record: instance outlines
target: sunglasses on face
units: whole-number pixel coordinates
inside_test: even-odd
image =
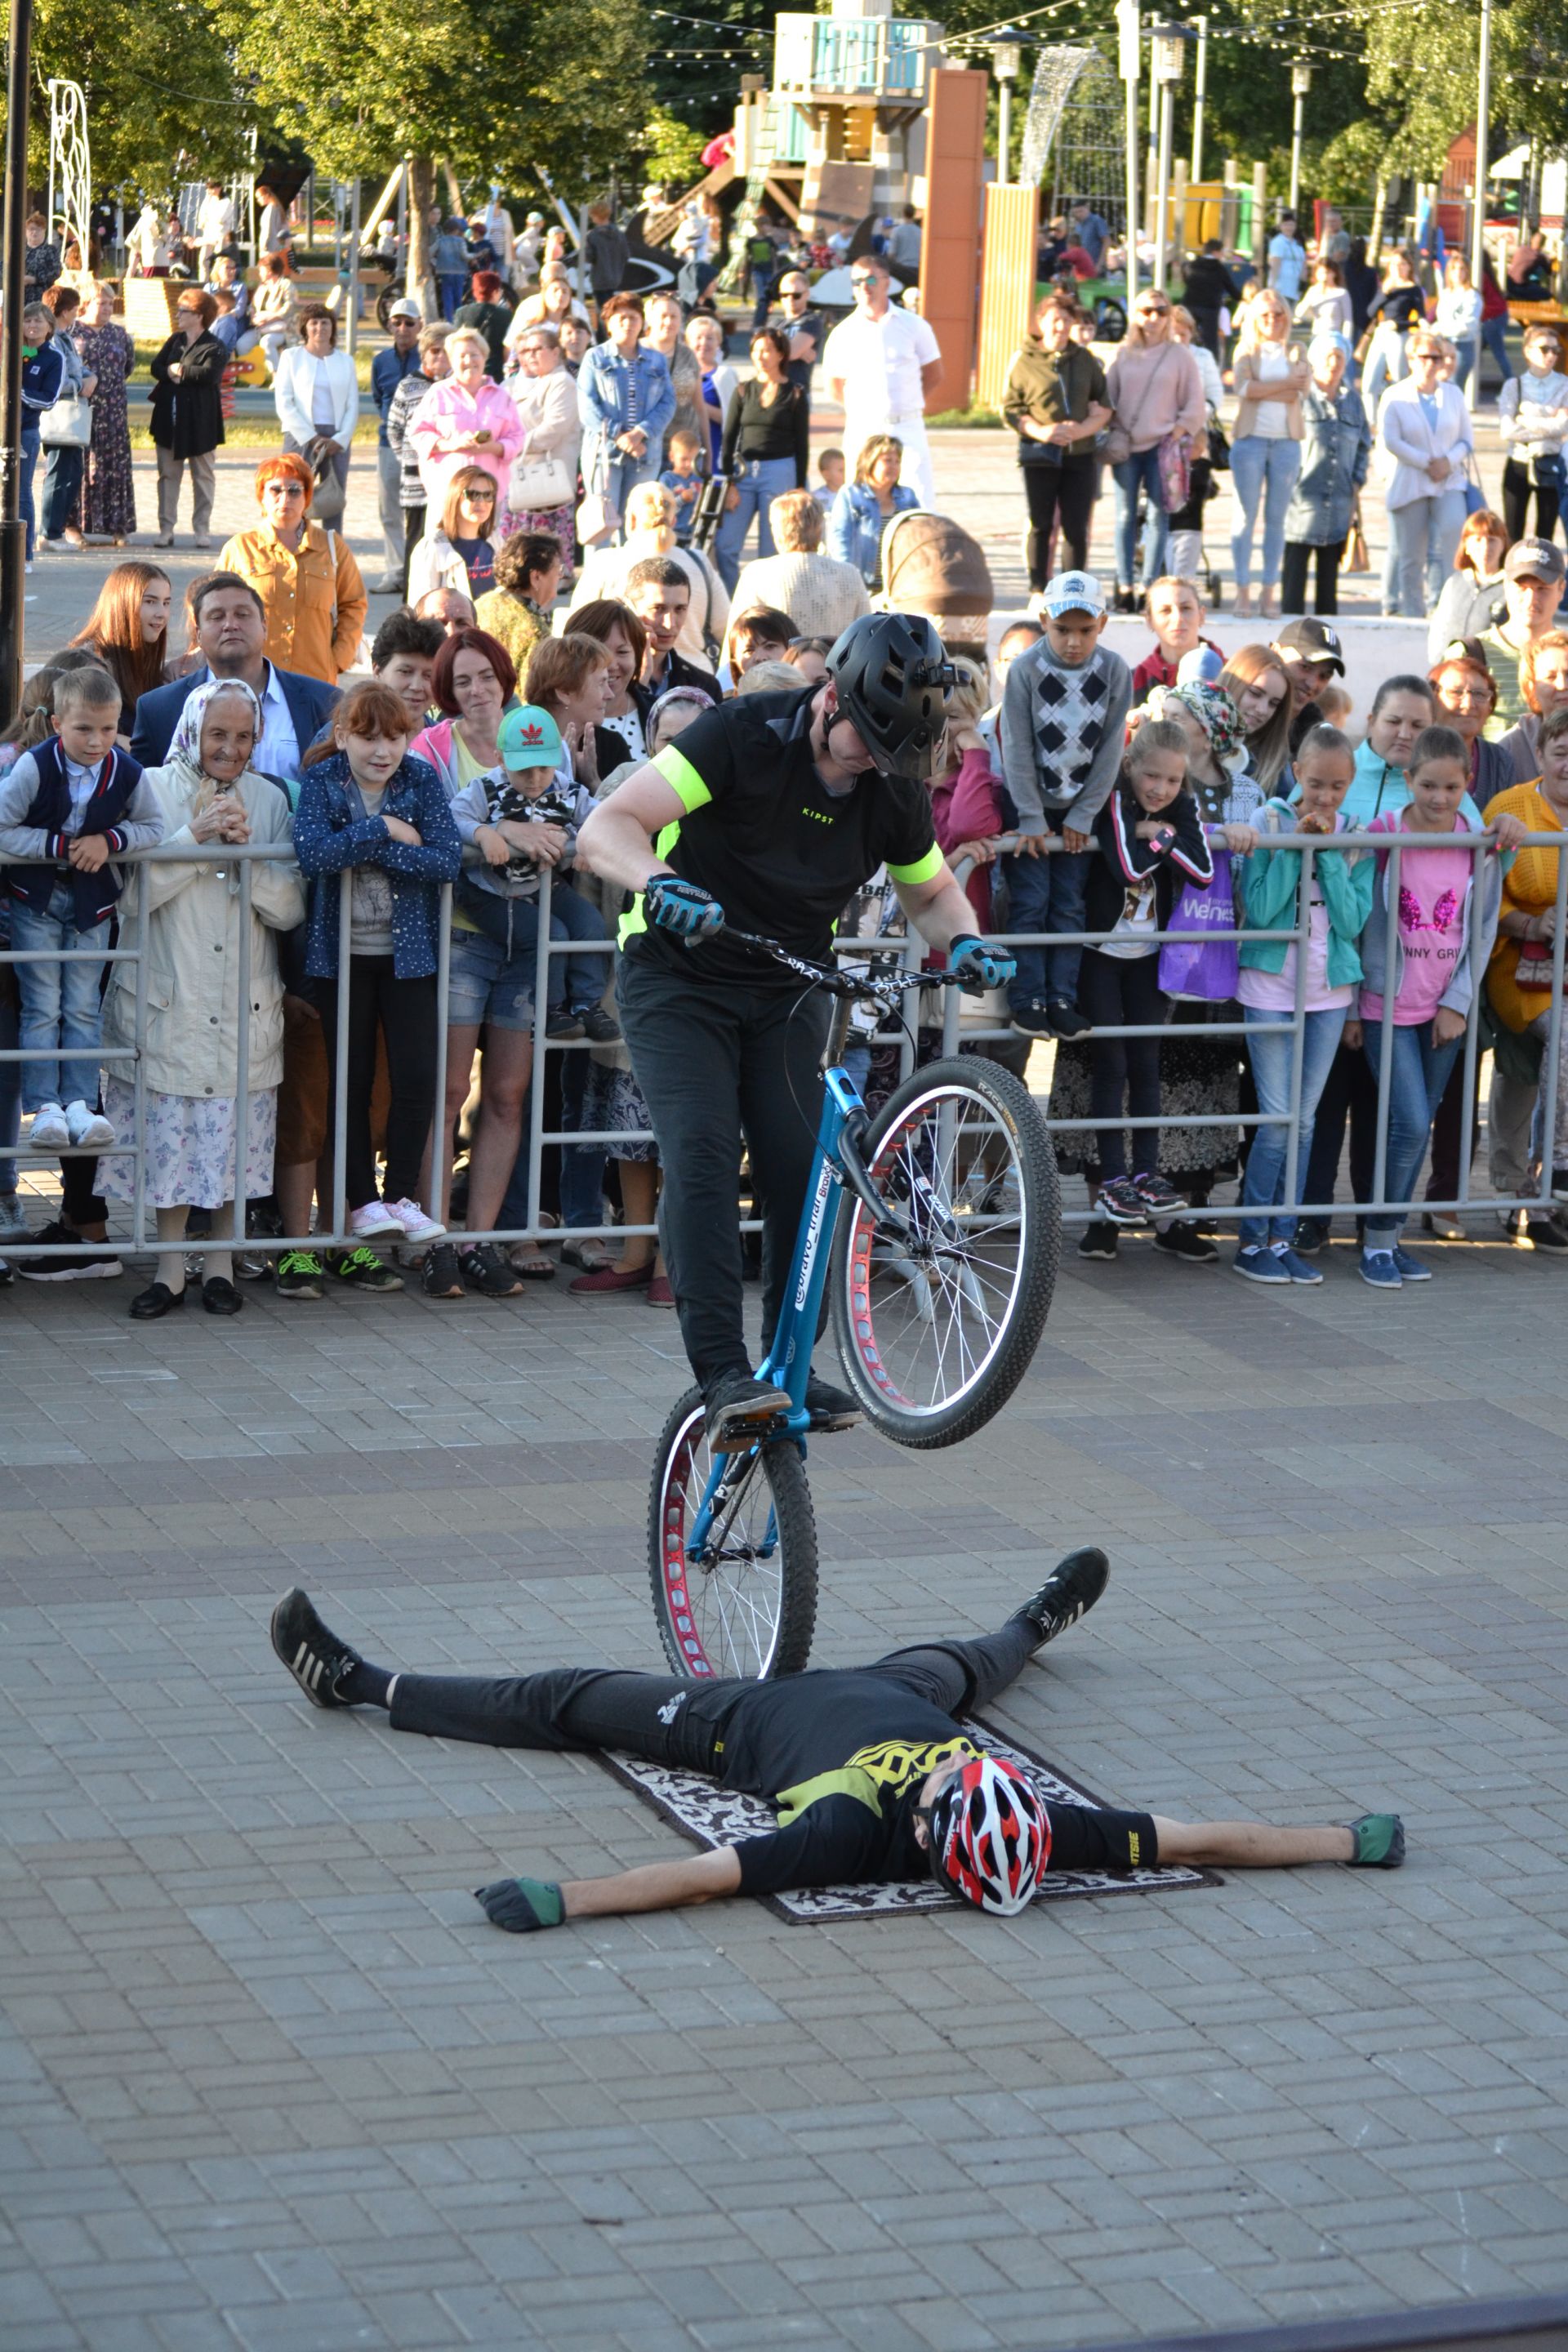
[[[1136,315],[1142,318],[1161,317],[1169,315],[1169,306],[1163,304],[1144,304],[1140,306]]]
[[[854,288],[859,289],[867,287],[878,282],[872,274],[856,275],[852,274],[850,282]]]
[[[494,494],[492,490],[475,488],[467,488],[461,493],[463,503],[494,504]]]

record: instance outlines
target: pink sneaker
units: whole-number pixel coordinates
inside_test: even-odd
[[[429,1216],[416,1201],[405,1197],[395,1202],[384,1204],[386,1214],[395,1220],[405,1237],[411,1244],[426,1244],[443,1236],[447,1230],[443,1223]]]
[[[350,1234],[358,1241],[390,1235],[403,1236],[404,1232],[403,1222],[392,1207],[378,1201],[373,1201],[352,1212],[349,1220]]]

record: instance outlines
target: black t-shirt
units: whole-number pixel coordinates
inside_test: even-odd
[[[813,689],[745,697],[698,718],[652,763],[679,796],[689,814],[661,835],[657,846],[676,873],[710,892],[736,929],[773,937],[797,954],[821,961],[830,954],[835,924],[848,900],[883,864],[895,882],[919,886],[942,871],[928,790],[921,782],[868,772],[842,795],[830,793],[816,772],[809,743]],[[721,982],[800,990],[799,976],[723,938],[689,948],[668,933],[647,927],[640,896],[622,925],[622,942],[679,971]]]
[[[779,1811],[778,1831],[737,1842],[743,1893],[761,1895],[785,1888],[925,1877],[928,1861],[914,1839],[913,1803],[929,1772],[947,1755],[980,1753],[950,1715],[885,1672],[860,1669],[817,1671],[746,1685],[724,1706],[714,1746],[713,1769],[723,1786],[768,1798]]]

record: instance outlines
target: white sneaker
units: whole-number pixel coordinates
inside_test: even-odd
[[[72,1140],[65,1112],[59,1105],[48,1102],[34,1117],[31,1134],[32,1148],[36,1150],[54,1152],[68,1148]]]
[[[16,1193],[0,1194],[0,1244],[30,1239],[30,1230]]]
[[[404,1230],[402,1221],[388,1205],[377,1201],[367,1203],[351,1213],[349,1220],[350,1231],[356,1240],[364,1240],[390,1234],[403,1235]]]
[[[112,1147],[117,1141],[116,1132],[111,1123],[103,1114],[90,1110],[83,1100],[79,1099],[66,1107],[65,1117],[71,1146],[102,1150]]]
[[[426,1244],[443,1236],[447,1230],[444,1224],[428,1215],[416,1201],[405,1197],[395,1202],[384,1204],[388,1214],[396,1221],[406,1242],[415,1244]]]

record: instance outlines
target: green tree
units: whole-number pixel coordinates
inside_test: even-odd
[[[414,158],[410,274],[416,284],[427,276],[424,213],[435,192],[435,163],[444,159],[463,180],[495,181],[510,190],[536,186],[541,167],[570,203],[606,185],[615,168],[640,144],[648,96],[645,75],[647,28],[637,0],[491,0],[480,9],[452,0],[338,0],[335,5],[300,11],[292,0],[213,0],[240,67],[257,77],[281,126],[301,139],[319,170],[344,178],[388,171],[402,155]]]
[[[244,163],[256,110],[236,77],[233,60],[205,0],[137,0],[134,6],[102,5],[102,0],[38,0],[32,41],[33,96],[29,112],[29,170],[37,185],[47,184],[48,109],[44,88],[51,75],[73,79],[86,90],[94,194],[136,193],[163,198],[183,180],[226,173]]]

